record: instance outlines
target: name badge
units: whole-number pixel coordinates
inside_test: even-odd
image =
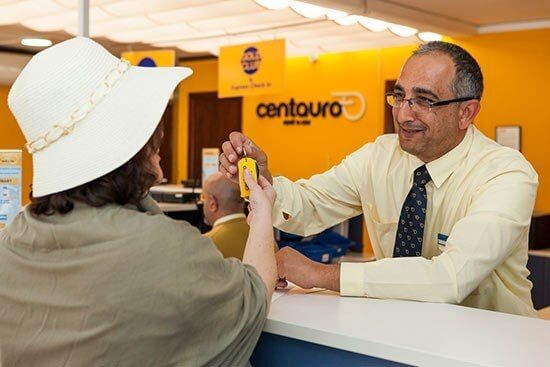
[[[445,246],[447,241],[448,235],[442,234],[443,233],[438,233],[437,236],[437,241],[438,245],[442,245]]]

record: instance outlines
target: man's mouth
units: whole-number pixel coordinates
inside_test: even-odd
[[[406,127],[400,127],[400,131],[402,136],[406,138],[411,138],[419,134],[424,132],[426,130],[422,127],[410,127],[404,128]]]

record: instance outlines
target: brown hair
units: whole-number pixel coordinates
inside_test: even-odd
[[[52,215],[57,213],[65,214],[73,210],[75,202],[81,202],[94,207],[99,207],[109,204],[117,204],[121,205],[130,204],[137,205],[157,179],[154,169],[151,165],[151,158],[160,147],[163,133],[162,122],[142,149],[127,162],[120,167],[92,181],[76,187],[69,190],[37,198],[32,196],[32,190],[30,194],[30,203],[29,208],[32,215]]]

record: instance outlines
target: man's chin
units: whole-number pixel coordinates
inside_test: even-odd
[[[418,144],[410,140],[402,138],[403,137],[399,136],[399,143],[402,150],[408,153],[416,156],[418,153]]]

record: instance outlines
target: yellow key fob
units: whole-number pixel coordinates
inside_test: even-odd
[[[259,174],[259,169],[256,160],[246,156],[238,161],[239,183],[241,197],[248,201],[250,193],[249,187],[246,184],[244,177],[244,168],[246,167],[255,181],[258,182]]]

